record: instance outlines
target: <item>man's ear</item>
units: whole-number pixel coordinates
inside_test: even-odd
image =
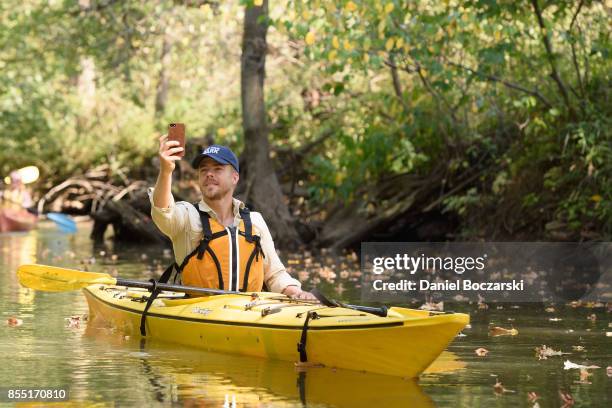
[[[234,186],[236,186],[238,182],[240,177],[239,178],[239,173],[235,171],[233,171],[232,177]]]

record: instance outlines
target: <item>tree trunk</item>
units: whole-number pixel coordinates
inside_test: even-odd
[[[169,82],[167,69],[169,69],[170,61],[170,55],[171,45],[169,33],[165,33],[163,40],[160,62],[161,62],[161,67],[159,75],[159,81],[156,88],[155,109],[155,117],[158,118],[162,116],[165,110],[168,94]]]
[[[284,247],[293,246],[299,243],[300,239],[295,228],[294,220],[289,211],[271,160],[269,154],[268,127],[267,129],[264,95],[265,60],[267,48],[266,42],[268,9],[268,1],[265,0],[262,6],[247,7],[245,12],[241,64],[241,96],[243,125],[245,140],[243,177],[246,176],[244,193],[242,198],[263,215],[275,239],[277,246]]]

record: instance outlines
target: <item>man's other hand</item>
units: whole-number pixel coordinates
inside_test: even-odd
[[[296,299],[313,300],[317,300],[313,294],[309,292],[305,291],[303,291],[297,286],[290,285],[292,286],[287,286],[282,292],[282,294],[284,294],[291,298]]]

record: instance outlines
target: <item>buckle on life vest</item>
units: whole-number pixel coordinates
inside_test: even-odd
[[[198,252],[197,259],[200,260],[203,258],[205,252],[208,247],[210,242],[212,239],[212,237],[204,236],[200,242],[200,243],[198,247]]]
[[[256,235],[254,236],[252,236],[252,240],[255,244],[255,259],[258,263],[259,259],[259,255],[260,253],[264,259],[265,257],[265,256],[262,249],[260,241],[260,236]]]

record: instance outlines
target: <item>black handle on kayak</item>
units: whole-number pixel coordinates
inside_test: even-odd
[[[388,310],[387,306],[377,307],[371,307],[358,305],[342,304],[341,303],[342,307],[343,307],[360,311],[373,314],[382,317],[387,317],[388,311]]]
[[[389,309],[385,306],[379,307],[381,308],[356,305],[344,304],[335,300],[331,300],[324,296],[318,289],[315,288],[310,291],[323,305],[331,307],[342,307],[373,314],[382,317],[386,317]]]

